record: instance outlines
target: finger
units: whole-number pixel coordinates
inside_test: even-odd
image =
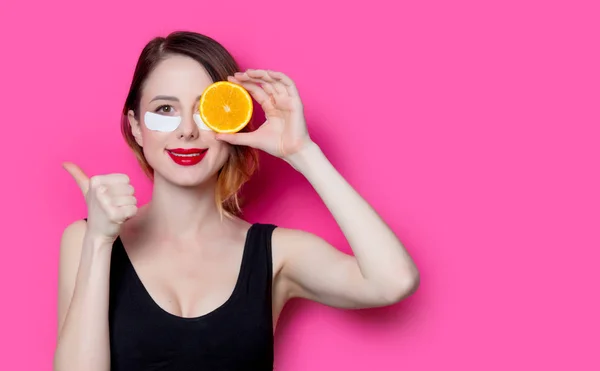
[[[245,83],[252,82],[258,84],[262,84],[266,82],[266,81],[260,78],[250,77],[247,73],[243,72],[237,72],[232,78],[236,80],[240,83]]]
[[[112,196],[130,196],[134,195],[135,191],[134,187],[130,184],[116,184],[108,186],[109,194]]]
[[[130,181],[130,177],[125,174],[121,174],[115,173],[113,174],[104,175],[93,177],[95,178],[99,178],[97,179],[99,183],[100,184],[109,185],[124,184],[128,184]]]
[[[269,105],[274,106],[276,105],[276,98],[277,92],[273,85],[269,83],[259,79],[255,79],[247,77],[245,82],[239,80],[241,79],[234,78],[230,78],[230,81],[238,83],[251,93],[254,99],[264,108]]]
[[[63,163],[63,167],[73,178],[84,195],[85,196],[89,190],[90,184],[90,180],[80,167],[73,163],[67,162]]]
[[[118,185],[128,185],[129,179],[128,175],[122,174],[110,174],[108,175],[99,175],[91,177],[89,183],[89,187],[96,190],[101,187],[106,187],[104,188],[110,189]],[[112,191],[108,193],[113,194]]]
[[[277,92],[272,84],[263,82],[262,84],[262,88],[263,88],[265,92],[267,92],[271,97],[276,95],[277,93]]]
[[[250,82],[244,82],[239,80],[234,77],[228,77],[229,81],[239,84],[247,90],[257,102],[261,105],[270,101],[270,97],[269,96],[262,87],[254,83]]]
[[[133,205],[128,205],[126,206],[122,206],[118,208],[118,215],[119,217],[123,222],[131,218],[136,215],[138,210],[137,206]]]
[[[226,142],[233,145],[239,145],[246,146],[255,147],[257,142],[257,138],[254,132],[250,132],[246,133],[221,133],[216,135],[216,139]]]
[[[274,82],[275,80],[270,76],[266,70],[259,70],[249,69],[247,70],[246,70],[245,74],[252,78],[259,79],[268,82]]]
[[[280,82],[275,81],[271,83],[278,95],[283,96],[288,96],[288,93],[286,87]]]
[[[276,72],[268,70],[256,70],[248,69],[245,74],[256,82],[264,81],[270,83],[278,94],[287,94],[288,91],[283,80],[285,76],[277,75]],[[291,79],[287,79],[291,82]],[[279,78],[274,77],[279,76]]]
[[[249,76],[248,76],[246,72],[236,72],[232,78],[240,82],[252,80],[253,79]]]
[[[138,208],[134,205],[124,205],[126,206],[115,207],[111,207],[107,212],[112,222],[119,224],[123,223],[132,217],[136,215]]]
[[[126,206],[137,205],[137,200],[135,197],[131,196],[121,196],[117,197],[113,197],[112,200],[112,205],[117,207]]]
[[[236,73],[233,79],[237,80],[240,84],[247,83],[254,83],[260,85],[264,85],[269,83],[276,82],[275,81],[269,78],[270,79],[265,79],[258,77],[252,77],[250,76],[246,73]]]
[[[96,192],[92,193],[97,199],[104,208],[106,210],[111,207],[111,197],[108,193],[108,189],[106,185],[101,185],[96,188]]]
[[[289,92],[283,82],[276,79],[271,76],[271,71],[263,70],[254,70],[250,69],[243,73],[238,76],[243,80],[255,82],[263,85],[266,83],[272,84],[271,85],[278,94],[286,94]],[[236,78],[238,75],[236,73]]]
[[[280,94],[282,93],[287,95],[285,88],[281,87],[278,90],[275,86],[275,84],[258,78],[248,77],[244,79],[237,79],[244,88],[249,91],[248,87],[249,87],[253,84],[257,86],[265,91],[270,95]],[[257,100],[257,102],[262,103]]]
[[[126,221],[130,218],[136,215],[138,209],[136,205],[131,205],[115,206],[111,206],[105,209],[106,212],[110,220],[114,223],[121,224]]]
[[[286,91],[281,91],[286,89],[280,83],[278,88],[277,84],[264,83],[263,86],[264,90],[269,94],[269,98],[272,105],[279,108],[282,107],[286,99],[289,99],[289,96]],[[279,89],[279,91],[276,90]]]
[[[279,82],[284,85],[287,91],[290,96],[297,96],[298,94],[297,88],[293,80],[283,73],[282,72],[272,71],[268,71],[269,76],[270,76],[275,80]]]

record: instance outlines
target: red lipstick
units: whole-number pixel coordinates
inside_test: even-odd
[[[184,166],[192,166],[198,164],[202,160],[206,153],[208,149],[192,148],[186,148],[188,149],[180,148],[174,149],[167,149],[167,152],[174,162],[179,165]]]

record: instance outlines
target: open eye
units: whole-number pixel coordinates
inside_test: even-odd
[[[166,114],[170,114],[174,112],[174,108],[170,105],[161,105],[154,111],[157,113]]]

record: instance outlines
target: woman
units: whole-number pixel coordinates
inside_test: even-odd
[[[413,293],[419,283],[419,274],[411,258],[392,231],[336,171],[307,132],[302,103],[293,81],[280,72],[249,70],[241,72],[231,55],[216,41],[196,33],[180,32],[152,40],[141,53],[123,112],[122,133],[146,172],[153,178],[152,201],[138,209],[129,177],[121,173],[88,177],[75,164],[64,164],[83,192],[88,206],[88,219],[74,222],[65,229],[61,243],[59,289],[59,335],[54,361],[55,370],[130,370],[271,370],[273,366],[273,334],[279,313],[290,298],[304,298],[337,308],[361,308],[391,305]],[[237,192],[256,166],[256,149],[283,159],[306,177],[328,207],[349,242],[355,256],[344,254],[313,234],[259,223],[250,224],[240,218]],[[194,121],[200,94],[208,85],[221,79],[243,85],[263,108],[267,121],[257,129],[233,134],[217,134]],[[148,121],[175,117],[179,124],[171,131],[156,130]]]

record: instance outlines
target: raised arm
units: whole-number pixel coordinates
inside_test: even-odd
[[[372,208],[340,175],[309,136],[303,112],[303,105],[294,82],[287,76],[279,72],[260,70],[246,70],[228,79],[245,87],[262,107],[267,121],[258,129],[250,133],[220,134],[216,137],[235,145],[245,145],[260,149],[284,160],[304,175],[318,193],[338,223],[353,250],[354,256],[344,254],[316,236],[303,232],[281,228],[275,231],[273,238],[273,247],[282,253],[284,263],[280,272],[290,296],[303,297],[336,307],[365,307],[380,306],[395,303],[415,291],[419,284],[419,273],[413,261],[398,238]]]
[[[61,241],[58,296],[58,339],[54,359],[54,371],[82,370],[97,371],[110,371],[110,360],[108,318],[109,271],[112,246],[110,242],[94,238],[86,234],[86,221],[80,220],[68,226],[65,230]]]
[[[84,195],[88,208],[88,221],[76,221],[66,228],[61,239],[58,296],[58,336],[53,365],[54,371],[110,371],[110,351],[108,318],[110,267],[112,245],[119,233],[122,223],[136,214],[137,210],[133,187],[129,183],[129,178],[122,174],[111,174],[89,178],[75,164],[66,164],[65,168],[73,176]]]

